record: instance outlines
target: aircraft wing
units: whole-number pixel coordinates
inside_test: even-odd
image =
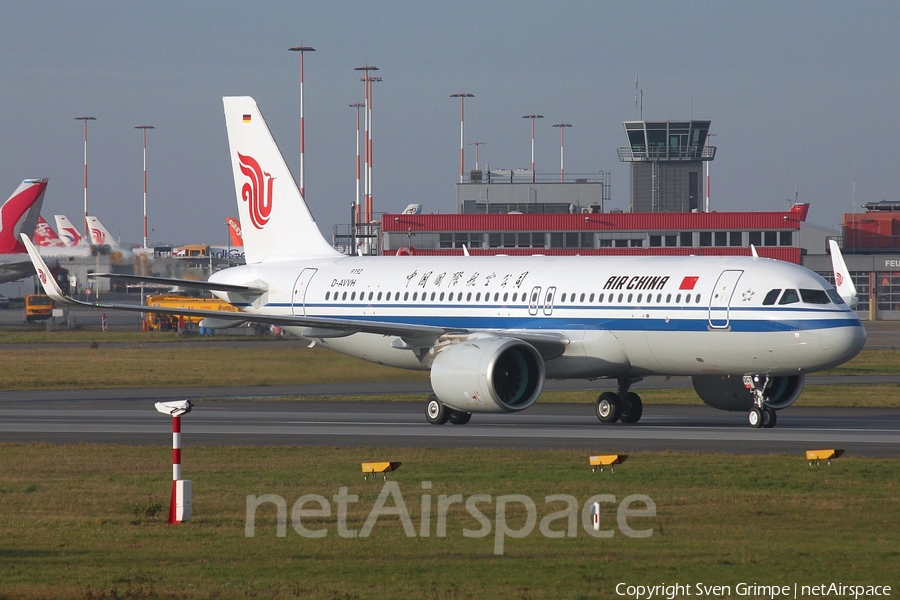
[[[29,260],[17,260],[25,257],[20,254],[18,255],[0,255],[0,283],[5,283],[18,280],[34,274],[34,268],[33,263]],[[11,258],[8,262],[2,259]]]
[[[177,286],[204,290],[242,293],[254,295],[260,295],[266,292],[268,288],[264,286],[246,286],[193,280],[124,274],[108,273],[96,273],[89,276],[95,278],[121,279],[122,280],[169,286]]]

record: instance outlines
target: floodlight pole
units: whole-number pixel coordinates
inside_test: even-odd
[[[88,175],[87,152],[88,130],[88,121],[96,120],[96,118],[91,116],[82,116],[74,118],[83,122],[84,130],[84,173],[83,177],[84,183],[84,215],[83,220],[84,236],[90,244],[91,239],[88,222]]]
[[[299,191],[305,199],[305,176],[304,172],[305,134],[304,109],[304,97],[303,93],[304,75],[304,56],[305,52],[314,52],[315,48],[303,45],[299,46],[290,47],[288,51],[295,51],[300,53],[300,95],[299,99],[300,105],[300,160],[299,183]]]
[[[467,145],[471,145],[475,146],[475,170],[478,171],[479,169],[479,147],[487,142],[477,141],[475,142],[471,142]]]
[[[365,103],[359,102],[349,104],[349,107],[356,109],[356,169],[355,167],[356,175],[355,197],[354,210],[355,214],[354,223],[359,223],[361,218],[360,203],[360,182],[361,178],[360,147],[360,108],[365,108]],[[354,236],[355,239],[355,231]]]
[[[154,127],[150,125],[135,126],[136,129],[142,130],[143,144],[143,248],[146,250],[148,246],[148,229],[147,206],[147,163],[146,159],[147,153],[147,129],[154,129]]]
[[[543,117],[543,115],[535,114],[530,114],[522,116],[531,120],[531,161],[532,179],[532,183],[535,183],[535,167],[534,150],[535,128],[535,120]]]
[[[560,182],[564,182],[564,132],[566,128],[571,128],[573,125],[566,123],[558,123],[551,126],[560,129]]]
[[[466,98],[474,97],[474,94],[461,92],[452,94],[450,97],[460,99],[460,183],[464,183],[464,103]]]

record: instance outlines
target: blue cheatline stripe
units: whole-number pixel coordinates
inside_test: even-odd
[[[307,305],[307,310],[317,314],[309,315],[315,317],[442,327],[459,329],[566,330],[595,330],[665,332],[694,332],[707,331],[710,324],[708,306],[666,308],[669,319],[614,316],[608,313],[632,312],[636,310],[657,311],[661,309],[614,306],[601,308],[607,315],[594,317],[565,315],[557,314],[577,307],[555,308],[554,314],[546,316],[540,307],[537,315],[522,314],[507,316],[491,315],[487,316],[467,315],[460,316],[410,315],[381,314],[377,315],[342,314],[330,311],[351,310],[358,311],[363,307],[383,311],[423,309],[423,304],[379,305],[343,304],[330,303]],[[826,329],[862,326],[857,319],[849,318],[847,310],[770,307],[756,307],[744,309],[731,309],[728,324],[732,332],[771,332]],[[443,305],[427,304],[428,309],[452,309],[463,311],[499,309],[527,313],[527,306]],[[291,311],[291,304],[269,304],[265,307]],[[716,325],[724,325],[724,318],[714,318]],[[769,312],[766,316],[758,315],[749,319],[751,313]],[[590,307],[596,313],[597,307]]]

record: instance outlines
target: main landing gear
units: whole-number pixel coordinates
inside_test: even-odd
[[[599,395],[596,406],[596,413],[599,420],[604,423],[613,423],[617,421],[624,423],[636,423],[640,420],[643,410],[642,400],[638,394],[628,391],[630,386],[641,379],[618,379],[619,387],[618,392],[604,392]]]
[[[769,385],[769,380],[768,376],[761,379],[759,375],[745,375],[743,379],[744,386],[752,393],[754,406],[750,410],[748,414],[748,423],[753,428],[770,428],[774,427],[777,421],[777,414],[775,410],[765,404],[765,390]]]
[[[436,425],[442,425],[448,422],[455,425],[463,425],[468,423],[471,418],[472,414],[467,412],[452,409],[445,407],[435,394],[431,394],[428,399],[426,405],[426,417],[429,423]]]

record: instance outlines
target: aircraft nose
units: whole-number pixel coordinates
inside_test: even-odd
[[[858,354],[865,345],[866,332],[860,321],[856,320],[844,326],[820,330],[819,335],[819,341],[827,363],[824,369],[835,367],[850,360]]]

